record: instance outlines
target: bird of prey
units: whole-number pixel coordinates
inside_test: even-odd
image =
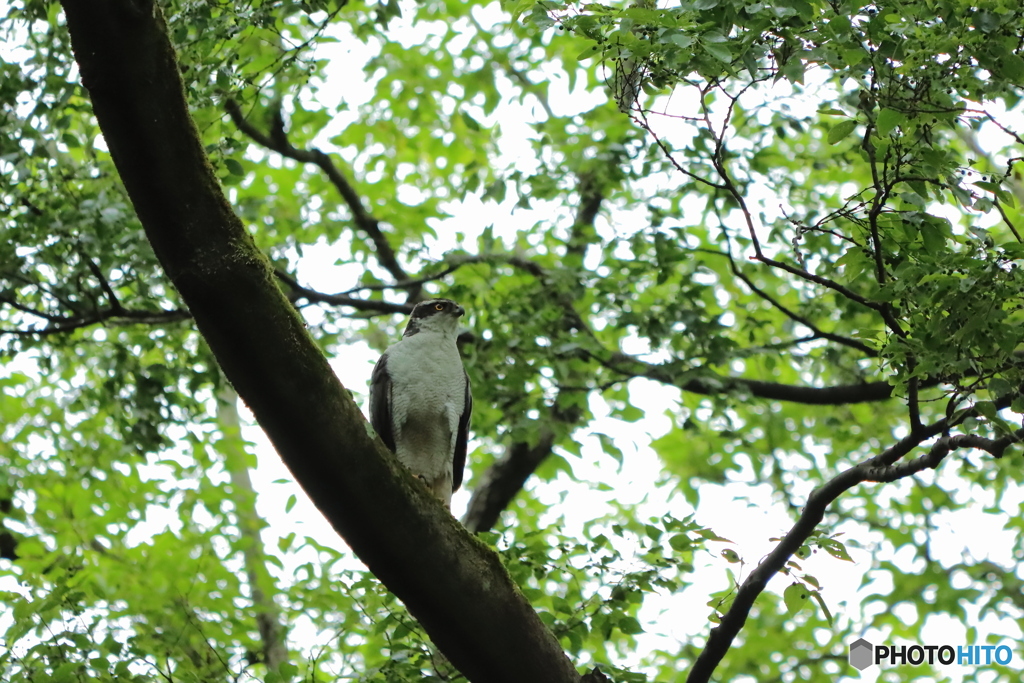
[[[379,359],[372,373],[370,391],[370,422],[388,448],[450,508],[452,494],[461,485],[467,450],[468,433],[472,404],[470,383],[456,345],[458,320],[466,312],[456,302],[446,299],[432,299],[415,305],[401,340],[389,347]]]

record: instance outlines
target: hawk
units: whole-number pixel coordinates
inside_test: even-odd
[[[450,508],[452,494],[461,485],[466,457],[472,401],[470,382],[456,345],[458,320],[466,311],[455,302],[447,299],[432,299],[415,305],[401,340],[389,347],[377,362],[372,373],[370,389],[370,422],[388,448]]]

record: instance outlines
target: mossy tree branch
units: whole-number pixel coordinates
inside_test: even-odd
[[[276,284],[274,271],[255,245],[227,201],[209,163],[187,106],[180,73],[159,7],[151,0],[62,0],[75,55],[106,143],[152,246],[228,378],[313,502],[369,569],[404,602],[449,660],[471,681],[517,683],[524,681],[578,682],[579,676],[555,640],[508,576],[497,555],[463,529],[381,444],[309,335],[300,317]]]

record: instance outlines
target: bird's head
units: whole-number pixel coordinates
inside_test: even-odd
[[[465,311],[460,305],[450,299],[431,299],[417,304],[412,311],[408,324],[402,337],[408,337],[421,332],[437,332],[454,338],[457,334],[458,318],[464,315]]]

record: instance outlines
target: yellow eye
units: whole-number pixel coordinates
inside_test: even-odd
[[[440,311],[444,310],[444,306],[445,307],[443,303],[439,303],[435,304],[435,310]]]

